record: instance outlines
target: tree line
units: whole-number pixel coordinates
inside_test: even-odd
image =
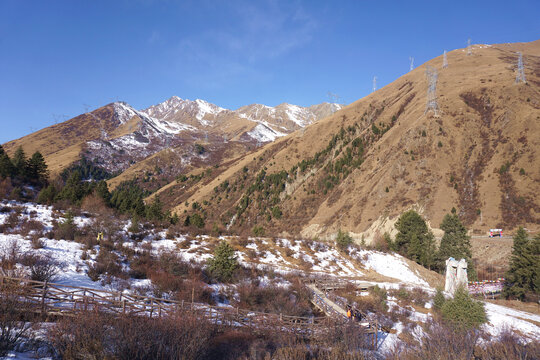
[[[398,232],[393,241],[387,233],[385,237],[390,249],[408,258],[429,269],[444,273],[446,268],[446,261],[450,256],[458,260],[463,258],[467,261],[468,267],[468,276],[470,280],[477,280],[477,274],[472,259],[470,236],[467,235],[467,229],[464,227],[455,211],[450,214],[445,215],[440,226],[444,233],[439,247],[437,247],[434,235],[428,227],[425,221],[418,213],[413,210],[409,210],[401,215],[395,225]]]
[[[11,158],[0,144],[0,179],[9,182],[13,187],[12,194],[19,197],[22,192],[22,188],[26,188],[30,187],[38,190],[47,185],[49,178],[49,173],[43,155],[38,151],[34,152],[29,159],[21,146],[17,149]]]

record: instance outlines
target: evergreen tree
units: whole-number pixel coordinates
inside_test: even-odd
[[[108,186],[106,182],[107,181],[101,180],[97,185],[95,190],[97,195],[101,197],[104,201],[107,206],[111,205],[110,204],[111,195],[108,189]]]
[[[434,237],[432,233],[428,228],[423,218],[413,210],[409,210],[401,215],[395,225],[398,232],[395,239],[394,244],[395,249],[400,253],[414,260],[424,266],[429,267],[433,266],[433,260],[435,252],[435,246]]]
[[[419,262],[420,255],[422,252],[422,245],[418,236],[419,235],[415,233],[411,233],[410,240],[407,250],[407,256],[412,260]]]
[[[232,278],[234,272],[238,266],[238,263],[234,253],[234,249],[225,241],[223,241],[216,247],[213,258],[209,260],[208,267],[209,273],[219,281],[230,281]]]
[[[441,310],[446,300],[444,296],[443,292],[441,288],[437,288],[435,298],[434,296],[433,305],[434,310],[439,311]]]
[[[530,243],[530,251],[532,255],[533,259],[534,268],[533,275],[533,290],[536,295],[540,294],[540,233],[535,236],[535,237]]]
[[[151,205],[146,207],[146,218],[150,220],[159,220],[157,221],[163,220],[164,216],[162,209],[162,205],[160,200],[158,196],[155,196],[153,201]]]
[[[2,146],[0,144],[0,177],[3,178],[9,177],[13,176],[15,169],[11,160],[8,155],[4,150]]]
[[[93,191],[93,183],[89,182],[82,182],[80,172],[76,171],[71,174],[65,185],[58,194],[54,200],[66,200],[73,204],[79,204],[84,197],[89,194]]]
[[[528,292],[538,292],[538,264],[540,258],[538,254],[539,241],[538,236],[532,241],[530,241],[526,232],[521,226],[513,237],[513,246],[509,269],[505,276],[506,279],[503,293],[505,297],[513,297],[524,300]]]
[[[442,305],[441,310],[443,320],[454,326],[454,328],[466,330],[477,328],[488,320],[483,303],[472,299],[465,288],[459,287],[454,294],[454,298],[446,300]]]
[[[348,232],[344,232],[340,229],[339,228],[338,233],[336,239],[336,244],[340,250],[346,250],[353,242],[352,237],[350,236]]]
[[[57,191],[56,187],[52,184],[51,184],[46,187],[42,189],[39,193],[37,200],[38,203],[43,204],[51,205],[53,203],[58,191]]]
[[[36,151],[28,161],[27,164],[27,176],[29,181],[35,184],[42,186],[46,185],[48,178],[48,172],[44,157],[42,155],[39,151]]]
[[[26,155],[22,147],[20,145],[15,152],[12,159],[12,164],[13,164],[16,175],[24,179],[26,175],[27,165],[27,160]]]
[[[472,262],[472,257],[470,240],[470,236],[467,235],[467,230],[460,221],[457,214],[446,214],[440,226],[440,227],[444,232],[437,257],[437,266],[440,271],[444,271],[446,261],[450,256],[458,260],[463,258],[467,261],[468,267],[468,276],[472,281],[477,279],[476,271]]]

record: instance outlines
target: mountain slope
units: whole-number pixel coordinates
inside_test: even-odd
[[[521,224],[538,231],[540,223],[540,202],[537,195],[540,191],[540,70],[540,41],[525,44],[483,45],[474,46],[472,55],[467,57],[465,48],[448,53],[449,68],[442,69],[442,57],[435,58],[380,90],[350,105],[327,118],[265,146],[229,165],[227,170],[191,185],[168,185],[166,203],[179,214],[194,212],[191,206],[195,201],[207,217],[207,223],[215,223],[236,232],[250,232],[254,226],[264,228],[267,234],[286,233],[305,236],[333,236],[339,228],[350,231],[358,239],[365,235],[367,242],[390,229],[398,214],[413,206],[426,217],[433,227],[437,227],[445,214],[455,207],[463,221],[475,231],[482,233],[491,227],[514,228]],[[435,118],[432,113],[425,114],[427,86],[425,72],[427,64],[439,71],[437,93],[441,116]],[[515,84],[516,51],[523,51],[527,84]]]
[[[46,128],[16,140],[8,142],[5,147],[8,152],[13,153],[17,147],[22,146],[28,154],[40,149],[54,175],[83,155],[112,172],[122,171],[154,154],[169,148],[177,148],[184,145],[191,146],[198,141],[215,141],[226,144],[230,141],[250,144],[265,143],[287,134],[301,126],[311,123],[340,108],[340,104],[317,104],[312,110],[291,105],[279,105],[283,110],[257,115],[245,110],[241,112],[228,110],[201,100],[190,101],[174,97],[140,112],[123,102],[112,103],[91,112],[80,115],[63,123]],[[233,144],[233,148],[240,148]]]

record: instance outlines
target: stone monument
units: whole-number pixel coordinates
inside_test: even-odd
[[[446,260],[446,271],[445,292],[453,295],[458,287],[463,286],[466,290],[468,285],[467,268],[467,263],[465,259],[458,261],[451,257]]]

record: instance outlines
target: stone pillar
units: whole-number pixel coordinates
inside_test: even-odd
[[[465,290],[466,289],[468,288],[468,282],[467,267],[467,263],[465,259],[461,259],[458,264],[457,275],[457,281],[456,288],[460,286],[463,286]]]
[[[467,263],[465,259],[458,261],[453,258],[446,259],[446,271],[445,292],[453,295],[458,287],[463,286],[466,290],[468,285],[467,268]]]
[[[452,294],[455,292],[456,285],[457,273],[458,263],[454,258],[450,257],[450,258],[446,260],[446,271],[445,288],[445,292]]]

